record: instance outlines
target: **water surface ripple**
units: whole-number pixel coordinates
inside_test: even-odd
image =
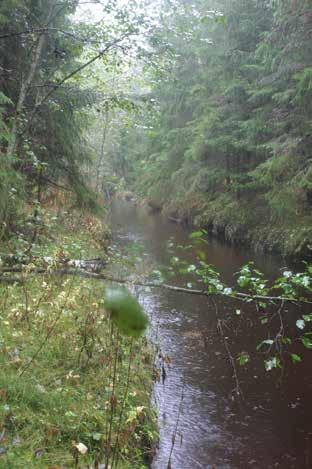
[[[301,368],[288,374],[286,369],[284,385],[278,388],[274,379],[263,372],[263,363],[255,361],[246,371],[242,370],[240,378],[245,397],[244,403],[240,406],[230,398],[234,385],[231,369],[216,327],[215,311],[205,298],[159,289],[148,292],[141,288],[137,290],[140,301],[151,318],[151,333],[153,340],[159,344],[162,356],[170,356],[170,362],[165,365],[166,379],[155,384],[154,397],[159,417],[160,439],[159,446],[152,465],[152,469],[166,469],[172,447],[172,439],[179,415],[177,433],[172,453],[171,469],[212,468],[224,469],[233,468],[277,468],[298,469],[312,467],[311,450],[312,433],[311,384],[309,369]],[[189,233],[184,229],[165,220],[159,215],[152,215],[130,203],[115,201],[112,208],[112,223],[116,243],[122,249],[142,242],[144,249],[143,262],[148,266],[169,265],[169,256],[165,246],[170,238],[176,245],[189,243]],[[276,274],[280,266],[277,260],[267,256],[258,257],[239,248],[233,248],[211,239],[206,249],[208,262],[216,265],[221,272],[224,280],[231,283],[233,275],[243,263],[252,258],[267,275]],[[243,350],[254,352],[260,331],[248,324],[236,329],[235,317],[228,333],[228,340],[233,356]],[[226,316],[232,315],[235,307],[232,303],[218,302],[219,314]],[[185,285],[185,280],[177,276],[170,282]],[[195,254],[186,253],[186,259],[195,262]]]

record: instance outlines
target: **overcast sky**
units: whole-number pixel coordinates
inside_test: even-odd
[[[85,3],[84,0],[82,0],[77,8],[75,15],[76,20],[83,20],[98,21],[104,16],[103,12],[103,8],[102,5],[98,4]]]
[[[101,4],[96,2],[89,2],[86,0],[80,0],[80,1],[75,14],[75,18],[77,21],[82,20],[89,22],[97,22],[107,17],[107,13],[104,12],[102,4],[106,5],[109,2],[106,0],[101,0]],[[148,5],[144,8],[139,8],[139,4],[137,9],[138,13],[143,13],[151,17],[156,17],[159,13],[159,0],[150,0]],[[121,8],[129,5],[129,0],[116,0],[117,5]],[[141,3],[139,0],[137,3]]]

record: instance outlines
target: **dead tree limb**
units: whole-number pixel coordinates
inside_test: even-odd
[[[120,284],[130,284],[144,287],[155,288],[161,288],[172,291],[182,293],[207,297],[214,297],[218,296],[243,301],[258,301],[276,303],[283,303],[312,304],[312,302],[307,299],[298,299],[290,297],[276,296],[269,296],[253,295],[245,293],[236,292],[231,294],[227,294],[222,292],[215,293],[204,290],[193,289],[176,286],[163,283],[147,282],[136,279],[122,278],[117,278],[108,274],[89,271],[87,267],[75,265],[75,262],[84,262],[82,261],[68,261],[68,263],[64,264],[64,268],[57,269],[39,268],[34,268],[29,270],[19,267],[6,268],[0,269],[0,282],[13,282],[7,274],[14,273],[21,273],[26,271],[29,276],[40,274],[54,276],[77,276],[91,279],[104,280]],[[14,279],[17,283],[20,279],[16,277]]]

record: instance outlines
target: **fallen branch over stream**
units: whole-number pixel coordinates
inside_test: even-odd
[[[275,296],[269,296],[253,295],[245,293],[237,292],[231,294],[227,294],[221,291],[217,293],[212,293],[205,290],[186,288],[163,283],[145,282],[135,279],[129,279],[117,278],[107,274],[92,272],[88,271],[88,265],[85,264],[92,261],[70,261],[66,264],[70,267],[78,264],[75,263],[80,262],[80,268],[66,268],[57,269],[37,268],[27,269],[19,267],[11,267],[0,269],[0,282],[7,283],[21,283],[27,281],[27,277],[40,274],[43,275],[68,276],[75,275],[80,277],[100,280],[104,280],[121,284],[130,284],[144,287],[155,288],[161,288],[176,292],[207,297],[220,296],[243,301],[255,301],[277,303],[284,302],[302,304],[312,304],[312,301],[305,299],[296,299],[291,297]],[[18,277],[9,276],[12,273],[21,273],[22,275]]]

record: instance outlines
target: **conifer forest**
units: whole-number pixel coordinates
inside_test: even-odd
[[[0,469],[144,469],[310,469],[312,465],[312,89],[312,0],[0,0]]]

